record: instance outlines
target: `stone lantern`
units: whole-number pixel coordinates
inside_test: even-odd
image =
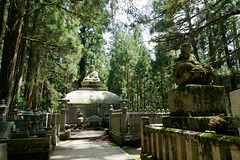
[[[70,100],[65,98],[62,98],[58,100],[60,102],[60,107],[61,107],[61,109],[64,107],[64,105],[65,105],[65,107],[67,107],[67,102],[69,102]],[[65,104],[63,105],[63,104]]]
[[[35,111],[34,109],[33,114],[31,118],[32,124],[30,131],[30,135],[32,136],[36,136],[36,132],[38,131],[38,119],[39,115],[36,109]]]
[[[39,130],[40,132],[45,131],[44,128],[44,127],[43,123],[45,119],[46,113],[45,111],[41,110],[40,112],[39,110],[40,119],[39,126]]]
[[[15,120],[19,119],[18,114],[19,108],[18,110],[18,106],[19,105],[15,104],[12,109],[11,114],[13,115],[14,119]]]
[[[0,121],[5,122],[6,120],[6,113],[5,113],[7,108],[8,108],[5,103],[5,101],[3,98],[0,102]]]
[[[120,103],[120,107],[121,109],[126,106],[126,105],[128,101],[127,99],[123,99],[119,101]]]
[[[32,123],[31,118],[33,115],[33,113],[29,108],[25,111],[24,111],[22,115],[23,115],[24,121],[23,120],[24,130],[22,136],[24,138],[28,138],[29,136],[29,125],[33,124]]]

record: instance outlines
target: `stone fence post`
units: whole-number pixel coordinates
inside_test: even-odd
[[[126,105],[126,102],[123,102],[122,112],[121,117],[121,128],[120,129],[121,133],[128,133],[128,112],[127,111],[128,109]]]
[[[147,151],[147,137],[146,132],[144,128],[145,125],[149,125],[149,117],[141,117],[141,153],[146,153]]]
[[[113,110],[113,105],[110,105],[109,114],[109,132],[112,128],[112,117],[111,119]]]
[[[61,110],[61,119],[60,128],[60,132],[65,132],[66,116],[65,104],[63,104],[63,108]]]

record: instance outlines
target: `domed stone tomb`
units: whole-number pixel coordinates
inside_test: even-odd
[[[77,110],[81,112],[83,116],[83,119],[86,120],[90,117],[95,116],[102,118],[104,117],[104,113],[108,112],[110,105],[113,105],[114,109],[116,109],[120,108],[120,102],[118,101],[122,100],[115,94],[106,90],[107,89],[101,88],[102,82],[99,80],[97,72],[93,69],[92,70],[90,65],[90,69],[90,70],[95,73],[93,74],[89,73],[87,77],[85,77],[81,84],[82,84],[83,87],[71,92],[66,95],[66,99],[70,100],[67,104],[68,108],[66,112],[67,116],[67,123],[70,124],[75,124],[77,119]]]

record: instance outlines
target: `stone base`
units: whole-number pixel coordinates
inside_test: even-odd
[[[71,131],[69,128],[67,131],[63,132],[60,133],[60,140],[70,140],[71,135]]]
[[[109,133],[111,141],[115,142],[118,146],[130,146],[139,147],[141,144],[141,135],[139,134],[131,134],[125,133],[127,134],[111,131]]]
[[[51,154],[53,150],[52,139],[52,135],[50,134],[46,134],[46,137],[38,138],[20,138],[16,139],[0,140],[0,143],[7,143],[7,147],[8,149],[6,153],[7,153],[7,159],[10,160],[45,160],[49,159]],[[0,155],[0,159],[2,160],[1,157]]]
[[[201,132],[205,132],[205,130],[209,130],[210,128],[210,126],[208,124],[212,117],[213,116],[205,117],[189,117],[171,116],[167,116],[162,118],[163,126],[165,127],[182,129],[196,131]],[[239,123],[238,118],[234,117],[221,117],[224,119],[228,122],[226,126],[219,131],[225,132],[223,133],[225,134],[234,136],[238,136],[238,132],[237,130]]]
[[[94,87],[92,88],[97,87],[101,87],[102,86],[102,82],[100,81],[82,81],[81,83],[82,87]]]
[[[203,85],[197,85],[191,84],[189,85],[180,86],[176,89],[168,92],[168,99],[170,114],[172,116],[190,116],[188,115],[195,116],[211,116],[214,114],[216,115],[221,114],[225,114],[225,116],[227,112],[226,109],[226,103],[225,90],[223,86]]]

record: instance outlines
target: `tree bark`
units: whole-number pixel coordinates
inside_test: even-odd
[[[190,33],[194,30],[193,29],[190,16],[189,9],[190,9],[188,5],[184,6],[186,7],[185,10],[187,20]],[[196,41],[194,37],[190,37],[191,43],[193,47],[193,53],[195,56],[197,60],[198,61],[199,61],[199,57],[197,48]]]
[[[3,36],[4,22],[5,15],[6,5],[6,0],[1,0],[0,5],[0,43],[1,43]]]
[[[240,52],[238,52],[234,55],[236,55],[235,60],[236,69],[238,70],[239,67],[240,69]],[[236,18],[234,17],[232,21],[233,27],[233,31],[235,36],[237,36],[237,29],[236,22]],[[240,48],[239,39],[238,37],[235,41],[234,49],[235,48],[236,49]]]
[[[8,22],[7,24],[10,30],[6,30],[4,41],[4,46],[3,51],[1,68],[0,77],[1,84],[0,85],[0,99],[4,99],[6,100],[6,104],[9,105],[13,95],[12,95],[14,84],[14,75],[18,51],[19,43],[21,32],[22,21],[22,17],[25,5],[25,0],[20,0],[16,1],[12,0],[10,2],[9,13]]]
[[[23,37],[28,37],[29,23],[29,16],[28,14],[30,10],[30,3],[31,2],[27,1],[26,9],[26,13],[24,17],[24,23],[22,31],[22,36],[19,47],[19,54],[17,56],[17,60],[15,70],[15,76],[14,74],[15,79],[15,83],[13,91],[13,96],[12,100],[10,104],[12,104],[9,106],[12,106],[14,99],[14,97],[15,95],[20,93],[20,91],[22,83],[23,76],[24,70],[24,65],[26,61],[26,57],[28,41],[26,38]]]
[[[34,89],[36,89],[36,79],[38,72],[38,68],[39,60],[40,60],[35,48],[32,43],[30,44],[29,55],[28,67],[26,81],[25,94],[25,98],[27,99],[30,110],[31,109],[33,105],[33,101],[35,101],[34,97],[35,97],[33,92],[38,92]]]

